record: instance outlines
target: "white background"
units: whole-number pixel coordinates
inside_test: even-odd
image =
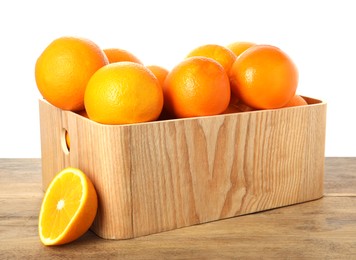
[[[0,157],[40,157],[40,142],[38,100],[40,96],[34,78],[34,67],[36,60],[45,47],[53,40],[61,36],[78,36],[91,39],[103,48],[116,47],[126,49],[133,53],[147,65],[156,64],[170,69],[182,59],[192,49],[202,44],[213,43],[225,45],[235,41],[248,41],[276,45],[289,54],[299,68],[300,80],[297,93],[324,100],[328,103],[326,138],[326,156],[356,156],[355,95],[356,79],[356,44],[355,35],[356,17],[353,1],[336,0],[332,1],[315,0],[311,1],[256,0],[244,1],[210,0],[200,1],[167,1],[161,0],[135,1],[67,1],[12,0],[0,2],[0,26],[1,30],[0,47],[0,114],[1,118],[0,137]]]

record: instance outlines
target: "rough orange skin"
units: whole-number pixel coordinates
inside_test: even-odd
[[[123,49],[115,48],[109,48],[103,50],[107,57],[109,61],[109,63],[112,63],[126,61],[136,62],[137,63],[142,64],[142,63],[135,55],[128,51]]]
[[[147,68],[140,64],[132,62],[116,62],[108,65],[98,70],[92,77],[88,83],[84,98],[86,111],[89,119],[104,124],[125,124],[145,122],[156,120],[160,115],[163,105],[163,92],[159,82],[152,72]]]
[[[248,49],[239,56],[234,63],[230,71],[230,76],[231,90],[242,102],[251,107],[257,109],[271,109],[284,107],[295,94],[298,83],[298,72],[295,65],[288,55],[278,48],[274,46],[266,45],[256,45]]]
[[[290,107],[299,106],[308,105],[308,104],[303,97],[302,97],[298,95],[294,95],[290,100],[284,107]]]
[[[225,47],[220,45],[214,44],[207,44],[198,47],[192,50],[187,56],[188,57],[201,56],[210,58],[218,62],[226,71],[228,73],[236,58],[236,56],[232,51]]]
[[[160,66],[156,65],[149,65],[147,66],[146,66],[156,77],[160,83],[161,86],[163,86],[165,80],[169,72],[168,70]]]
[[[227,48],[233,52],[236,56],[237,57],[241,55],[244,51],[251,47],[256,45],[255,43],[249,42],[235,42],[226,46]]]
[[[173,115],[174,117],[181,118],[200,116],[216,115],[225,111],[229,104],[230,100],[230,86],[228,77],[223,67],[213,59],[204,57],[192,57],[184,60],[172,69],[166,78],[163,88],[165,103],[165,107],[169,114]]]
[[[55,40],[49,44],[36,61],[35,70],[35,76],[37,87],[44,99],[55,106],[65,110],[79,111],[84,109],[84,94],[86,86],[91,76],[100,68],[108,64],[107,58],[103,51],[93,42],[87,39],[74,37],[62,37]]]

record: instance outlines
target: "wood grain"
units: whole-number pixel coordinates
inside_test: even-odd
[[[56,173],[66,166],[79,167],[92,179],[99,196],[99,208],[97,217],[92,228],[98,235],[105,238],[122,239],[136,237],[202,223],[260,211],[320,198],[323,194],[324,156],[326,104],[309,97],[308,106],[205,117],[163,121],[139,124],[116,126],[98,124],[72,112],[61,110],[40,99],[41,137],[44,188]],[[70,136],[71,146],[69,154],[65,148],[64,133],[67,129]]]
[[[343,158],[341,157],[334,160],[330,160],[327,165],[330,172],[330,176],[325,179],[325,188],[328,192],[328,196],[356,196],[356,162],[355,158],[351,157],[345,157]]]
[[[81,259],[85,258],[100,259],[118,258],[123,259],[269,259],[356,259],[356,195],[346,195],[355,188],[356,158],[325,158],[325,191],[322,199],[233,218],[221,220],[127,240],[105,240],[98,237],[92,232],[88,232],[78,240],[68,245],[57,247],[46,247],[41,244],[37,233],[38,225],[38,213],[43,194],[41,186],[41,159],[0,159],[0,259]]]

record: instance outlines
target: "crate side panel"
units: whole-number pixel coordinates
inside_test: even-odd
[[[123,126],[108,126],[95,123],[72,112],[64,111],[54,107],[44,101],[40,101],[42,158],[43,168],[43,182],[48,183],[58,171],[67,166],[78,167],[88,174],[98,191],[100,206],[92,230],[103,238],[118,239],[130,238],[196,224],[311,200],[322,197],[323,189],[325,137],[326,104],[310,98],[308,106],[181,120],[175,120]],[[67,129],[71,138],[71,149],[67,155],[63,150],[63,129]]]
[[[131,151],[132,165],[132,189],[134,230],[135,236],[154,233],[196,223],[200,223],[196,215],[194,200],[191,182],[191,177],[188,158],[187,145],[184,128],[180,127],[181,123],[169,121],[157,124],[137,126],[132,129]]]
[[[62,110],[55,107],[43,100],[39,100],[40,125],[41,141],[41,152],[42,174],[42,184],[43,190],[46,190],[49,184],[56,174],[66,166],[67,156],[63,151],[63,131],[64,131]]]
[[[75,129],[74,134],[75,139],[70,154],[74,157],[72,161],[76,162],[77,166],[85,172],[93,182],[98,194],[98,211],[91,230],[101,237],[109,239],[125,239],[133,237],[132,228],[131,180],[131,169],[130,149],[129,145],[130,131],[128,127],[114,126],[108,126],[97,124],[83,118],[76,121],[76,126],[71,130]]]
[[[306,114],[303,119],[307,134],[306,132],[305,137],[307,146],[305,150],[300,152],[304,155],[303,159],[305,170],[308,173],[303,176],[303,181],[299,183],[302,191],[301,200],[304,201],[315,198],[319,198],[323,196],[324,188],[324,172],[325,154],[326,122],[327,106],[324,102],[310,107],[310,109],[306,110]]]
[[[165,122],[159,124],[137,127],[131,134],[136,137],[135,144],[132,148],[133,208],[134,233],[138,236],[214,220],[219,218],[221,214],[221,209],[225,202],[226,194],[231,187],[231,178],[237,178],[231,172],[234,159],[236,142],[237,117],[214,117],[210,118]],[[237,190],[236,195],[241,203],[244,191]],[[246,130],[246,122],[240,124]],[[248,120],[248,116],[243,116],[244,120]]]
[[[322,197],[323,155],[323,135],[319,133],[324,131],[323,119],[316,123],[313,119],[323,115],[320,106],[306,107],[302,108],[273,110],[180,121],[180,120],[136,127],[132,134],[136,139],[131,151],[133,170],[133,223],[135,236],[143,235],[195,224],[297,203]],[[310,140],[320,140],[316,143],[311,143]]]
[[[242,150],[246,155],[244,162],[250,164],[250,170],[244,172],[245,180],[247,184],[243,205],[235,214],[238,215],[306,201],[322,197],[322,192],[324,169],[323,167],[325,135],[321,134],[325,129],[325,120],[315,121],[316,117],[324,118],[324,113],[321,105],[315,105],[296,108],[284,109],[255,113],[251,113],[250,126],[246,142],[252,144],[248,149]]]

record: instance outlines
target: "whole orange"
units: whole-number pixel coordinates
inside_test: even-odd
[[[230,97],[230,86],[229,79],[223,67],[217,62],[210,58],[202,57],[192,57],[184,60],[174,67],[168,74],[164,83],[163,89],[165,101],[165,109],[175,117],[181,118],[199,116],[215,115],[224,112],[229,105]]]
[[[164,82],[169,72],[167,69],[161,66],[155,65],[150,65],[146,66],[156,77],[160,83],[163,89]],[[166,110],[164,106],[158,120],[164,120],[171,119],[169,114]]]
[[[162,87],[163,86],[165,79],[169,72],[168,70],[160,66],[156,65],[147,65],[149,66],[145,66],[156,76]]]
[[[239,42],[234,42],[226,46],[227,48],[233,52],[236,56],[237,57],[244,52],[244,51],[253,46],[257,44],[250,42],[237,41]]]
[[[238,102],[234,104],[230,103],[228,107],[223,113],[225,114],[234,113],[245,112],[254,111],[254,109],[241,102]]]
[[[142,64],[142,63],[135,55],[128,51],[123,49],[115,48],[109,48],[103,50],[107,57],[109,61],[109,63],[120,62],[125,61],[129,61],[138,63]]]
[[[299,95],[294,95],[290,100],[284,107],[290,107],[306,105],[308,104],[305,100],[304,98]]]
[[[84,99],[86,111],[89,118],[94,121],[105,124],[125,124],[151,121],[157,119],[161,112],[163,105],[163,92],[159,82],[152,72],[144,66],[140,64],[132,62],[116,62],[108,65],[98,70],[91,78],[87,86]]]
[[[187,56],[188,57],[200,56],[207,57],[213,59],[222,65],[226,71],[228,73],[230,69],[236,58],[236,55],[230,50],[223,46],[215,44],[207,44],[198,47],[192,50]]]
[[[234,63],[230,71],[230,76],[231,90],[242,102],[251,107],[258,109],[271,109],[283,107],[294,95],[296,91],[298,83],[298,72],[296,66],[288,55],[280,49],[274,46],[266,45],[256,45],[248,49],[239,56]]]
[[[100,68],[108,63],[107,57],[97,44],[88,39],[73,37],[61,37],[51,42],[42,53],[37,60],[35,67],[35,77],[38,89],[43,97],[50,103],[62,109],[67,110],[78,111],[84,109],[84,94],[87,83],[92,75]]]

